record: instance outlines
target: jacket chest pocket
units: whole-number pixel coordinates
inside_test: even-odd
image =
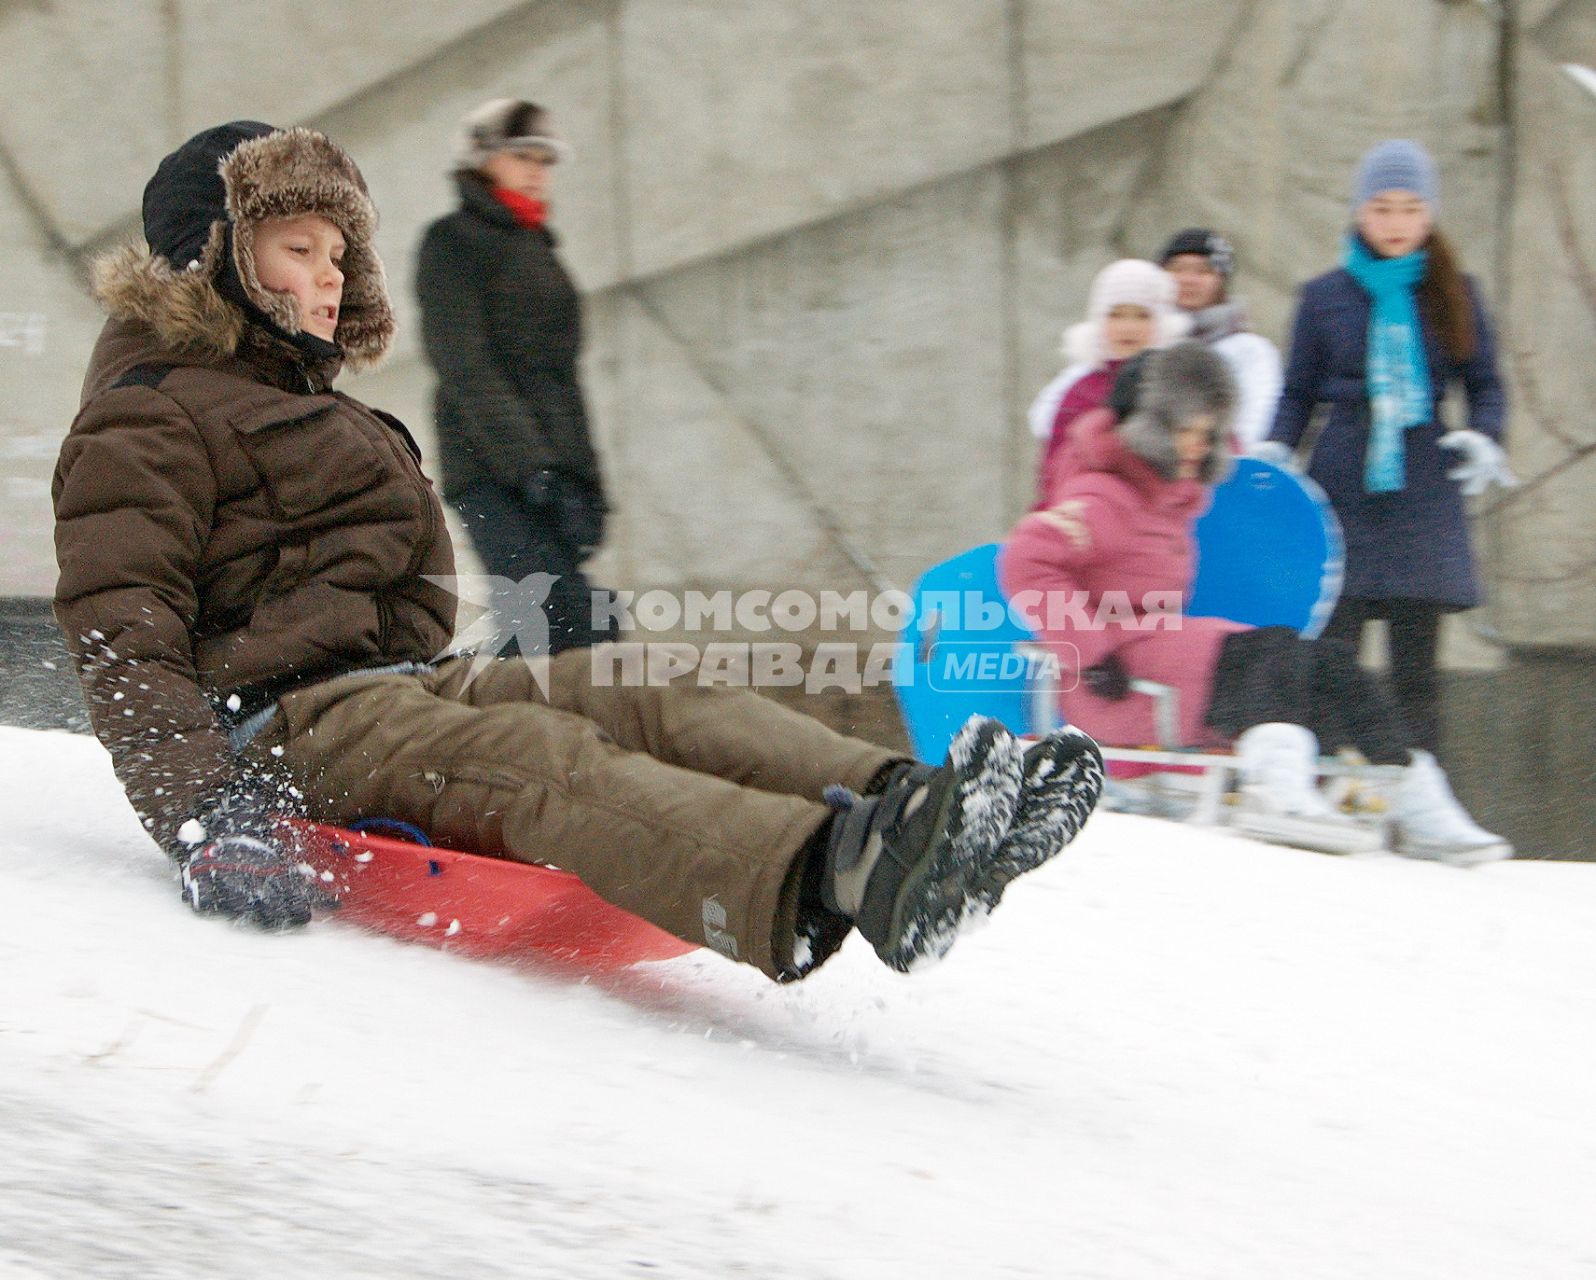
[[[331,396],[314,396],[289,405],[278,404],[233,418],[231,422],[242,448],[258,472],[265,489],[278,513],[289,521],[300,519],[381,484],[387,474],[383,456],[357,423],[351,420]]]

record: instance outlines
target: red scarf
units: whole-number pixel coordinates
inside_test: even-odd
[[[495,199],[510,211],[519,225],[526,228],[533,228],[543,226],[548,212],[546,202],[528,197],[516,191],[500,187],[494,187],[491,192]]]

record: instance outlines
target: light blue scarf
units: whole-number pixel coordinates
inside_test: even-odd
[[[1366,378],[1371,408],[1371,427],[1365,455],[1364,488],[1369,493],[1400,492],[1405,486],[1405,429],[1429,422],[1435,413],[1428,358],[1415,300],[1415,289],[1423,277],[1428,255],[1424,249],[1396,258],[1377,258],[1356,234],[1349,235],[1344,266],[1373,301],[1367,341]]]

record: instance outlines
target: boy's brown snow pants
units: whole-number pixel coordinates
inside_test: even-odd
[[[903,756],[838,733],[747,690],[686,687],[595,687],[585,648],[544,660],[497,659],[469,682],[470,659],[452,659],[419,674],[349,675],[285,694],[277,715],[245,751],[250,759],[276,758],[304,791],[312,815],[336,822],[377,815],[414,823],[445,845],[573,870],[602,897],[690,941],[706,943],[779,979],[801,969],[793,954],[802,853],[829,815],[820,794],[833,781],[860,791],[885,766]],[[546,699],[533,672],[546,673]]]

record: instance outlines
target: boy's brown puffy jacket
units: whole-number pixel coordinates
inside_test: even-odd
[[[455,598],[423,576],[453,574],[453,556],[438,501],[403,424],[326,387],[329,370],[305,366],[286,345],[250,325],[232,334],[232,352],[217,351],[204,315],[215,294],[194,310],[181,304],[181,289],[149,255],[131,250],[109,264],[98,283],[113,313],[95,349],[78,415],[61,452],[53,483],[59,575],[56,615],[78,662],[90,715],[134,807],[157,840],[170,848],[177,827],[230,785],[236,768],[219,716],[265,703],[281,688],[345,671],[437,656],[452,636]],[[194,341],[179,341],[192,320]]]

